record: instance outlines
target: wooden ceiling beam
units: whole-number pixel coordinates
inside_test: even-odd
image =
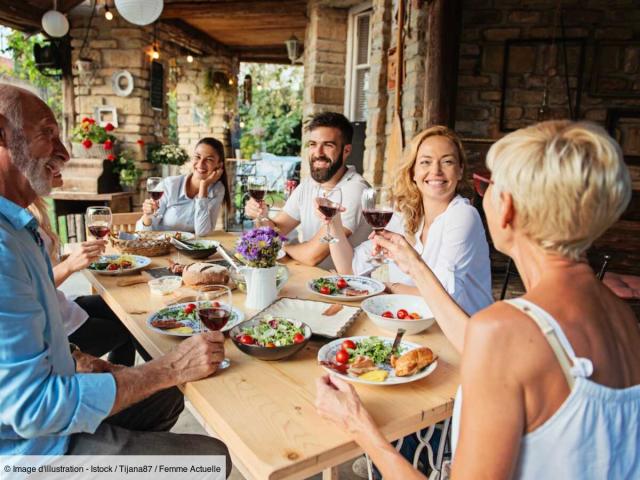
[[[306,17],[306,0],[294,0],[290,1],[274,0],[246,0],[248,1],[226,2],[222,3],[194,2],[165,3],[161,18],[165,19],[174,18],[184,18],[188,19],[198,17],[208,17],[212,18],[231,15],[269,16],[276,14],[287,14],[293,17],[299,16]]]
[[[0,0],[0,22],[7,25],[11,26],[20,30],[28,30],[32,31],[36,29],[41,29],[41,17],[44,12],[40,12],[28,4],[9,0]]]
[[[161,27],[165,27],[171,29],[178,29],[191,40],[187,44],[189,45],[184,45],[179,40],[173,41],[178,45],[192,50],[196,49],[206,53],[213,53],[217,49],[229,49],[226,45],[222,44],[201,30],[180,19],[167,19],[160,22]]]

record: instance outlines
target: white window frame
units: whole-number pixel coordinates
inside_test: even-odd
[[[355,75],[355,61],[356,47],[357,21],[360,16],[365,13],[372,15],[372,2],[368,1],[351,8],[348,16],[348,26],[347,45],[345,75],[345,85],[344,108],[345,115],[352,121],[355,121],[355,104],[356,98],[355,91],[357,75]],[[371,57],[371,48],[372,38],[369,34],[368,54],[369,62]],[[358,66],[361,68],[371,68],[369,63]]]

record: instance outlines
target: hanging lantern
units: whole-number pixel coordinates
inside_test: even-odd
[[[123,18],[131,23],[142,26],[149,25],[158,19],[163,9],[163,0],[115,0],[115,5],[119,13]]]

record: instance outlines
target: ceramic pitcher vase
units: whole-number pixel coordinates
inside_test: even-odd
[[[242,269],[246,282],[246,295],[245,306],[250,309],[258,310],[262,310],[275,301],[277,297],[276,278],[277,267],[262,268],[246,267]]]

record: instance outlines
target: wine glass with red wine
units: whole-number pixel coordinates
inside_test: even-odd
[[[232,315],[232,294],[230,289],[223,285],[207,285],[200,287],[200,292],[197,296],[197,314],[202,326],[201,331],[211,330],[218,331],[225,327]],[[228,368],[230,364],[230,360],[224,357],[218,368],[223,369]]]
[[[88,207],[86,213],[85,223],[90,234],[97,239],[102,239],[108,235],[110,231],[112,223],[112,213],[109,207],[95,206],[97,207]]]
[[[267,180],[266,176],[249,176],[247,182],[249,196],[257,202],[262,205],[265,201],[267,190]],[[255,220],[259,224],[265,220],[269,219],[262,216]]]
[[[156,202],[159,202],[163,195],[164,191],[162,181],[162,177],[148,177],[146,185],[147,187],[147,191],[152,199]]]
[[[331,220],[338,212],[340,210],[342,198],[342,191],[338,188],[327,190],[320,187],[318,193],[317,200],[318,208],[325,217],[326,219]],[[321,243],[329,243],[327,244],[337,243],[339,239],[331,235],[330,228],[331,223],[327,223],[327,234],[320,238]]]
[[[362,201],[362,209],[365,219],[375,232],[381,231],[387,226],[393,215],[394,202],[392,192],[390,187],[375,187],[368,188],[363,192]],[[375,264],[380,264],[388,262],[381,251],[373,255],[369,262]]]

